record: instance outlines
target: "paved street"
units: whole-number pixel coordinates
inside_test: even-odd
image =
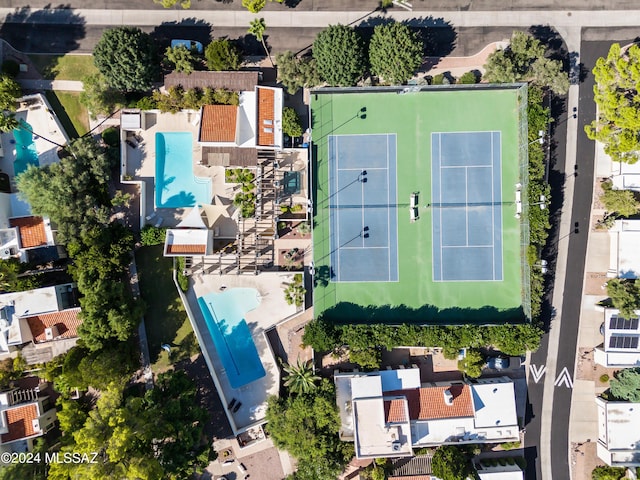
[[[549,180],[553,189],[552,213],[557,213],[556,223],[545,258],[556,265],[554,289],[550,299],[555,312],[547,311],[545,317],[551,329],[543,338],[541,348],[531,356],[529,367],[529,409],[524,451],[528,462],[527,479],[569,479],[569,424],[576,352],[594,170],[594,144],[586,138],[583,127],[594,118],[593,79],[589,73],[583,83],[572,86],[565,105],[559,107],[553,134],[554,146]],[[554,25],[563,37],[570,52],[579,53],[585,71],[589,72],[598,57],[606,53],[613,37],[634,38],[640,21],[638,1],[568,0],[564,2],[545,0],[500,2],[492,0],[481,2],[414,0],[415,8],[423,11],[407,12],[398,8],[391,9],[387,16],[406,21],[413,25],[453,34],[452,55],[473,55],[488,43],[508,38],[513,28],[527,29],[532,25]],[[245,37],[248,23],[257,16],[240,10],[240,1],[193,0],[193,10],[172,9],[165,10],[148,0],[93,2],[91,8],[31,10],[16,12],[12,0],[0,0],[0,36],[22,51],[56,53],[91,51],[105,28],[123,24],[138,25],[163,41],[178,37],[192,38],[205,42],[211,37],[242,38],[244,53],[261,54],[261,46],[250,37]],[[382,20],[380,13],[372,11],[378,3],[367,0],[301,0],[294,9],[270,3],[260,16],[265,18],[267,29],[265,38],[274,52],[290,49],[297,51],[310,45],[318,31],[328,25],[337,23],[373,26]],[[577,119],[571,118],[573,107],[577,107]],[[36,1],[31,8],[37,8],[43,2]],[[615,2],[616,11],[610,10]]]

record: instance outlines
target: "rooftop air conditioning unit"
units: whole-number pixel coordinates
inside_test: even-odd
[[[401,449],[401,442],[397,441],[393,441],[395,442],[392,442],[392,451],[397,452],[399,452]]]
[[[9,249],[4,249],[3,252],[3,254],[7,256],[10,255],[11,255],[11,250]]]

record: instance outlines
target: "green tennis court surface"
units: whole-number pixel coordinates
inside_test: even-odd
[[[456,321],[484,323],[519,320],[528,309],[524,304],[523,243],[520,220],[515,215],[516,184],[527,182],[521,175],[522,154],[526,151],[526,86],[496,88],[443,88],[402,93],[389,89],[324,89],[311,92],[314,215],[314,313],[341,321],[445,323]],[[395,138],[395,188],[390,185],[394,163],[377,164],[394,157],[377,146],[377,140]],[[344,146],[347,156],[341,156],[334,150]],[[441,147],[433,150],[434,137]]]

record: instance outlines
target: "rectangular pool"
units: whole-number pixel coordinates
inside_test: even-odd
[[[266,374],[244,316],[246,312],[256,307],[259,303],[257,290],[245,288],[234,288],[221,293],[210,293],[198,298],[198,303],[214,343],[217,353],[221,360],[227,377],[232,388],[236,389],[261,378]]]
[[[30,165],[39,166],[38,154],[35,145],[31,125],[20,118],[19,122],[21,126],[13,131],[16,149],[16,157],[14,161],[14,175],[16,176],[27,170]]]
[[[157,132],[155,139],[156,151],[155,174],[155,208],[177,208],[192,207],[198,204],[210,204],[212,199],[211,186],[211,179],[194,176],[192,159],[193,139],[192,132]]]

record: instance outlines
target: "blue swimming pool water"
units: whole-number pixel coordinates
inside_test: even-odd
[[[16,144],[16,158],[14,161],[14,175],[18,175],[27,169],[29,165],[39,166],[38,155],[34,142],[31,125],[20,118],[19,122],[23,128],[18,128],[13,131]]]
[[[232,388],[238,388],[265,376],[265,372],[247,324],[244,318],[245,314],[258,306],[259,302],[257,290],[249,288],[233,288],[220,293],[211,293],[198,298],[198,303],[203,314],[217,352],[221,360]]]
[[[197,204],[209,204],[211,200],[211,179],[196,177],[193,172],[192,159],[193,138],[191,132],[170,132],[164,133],[158,132],[155,139],[156,145],[155,203],[157,208],[178,208],[191,207]]]

